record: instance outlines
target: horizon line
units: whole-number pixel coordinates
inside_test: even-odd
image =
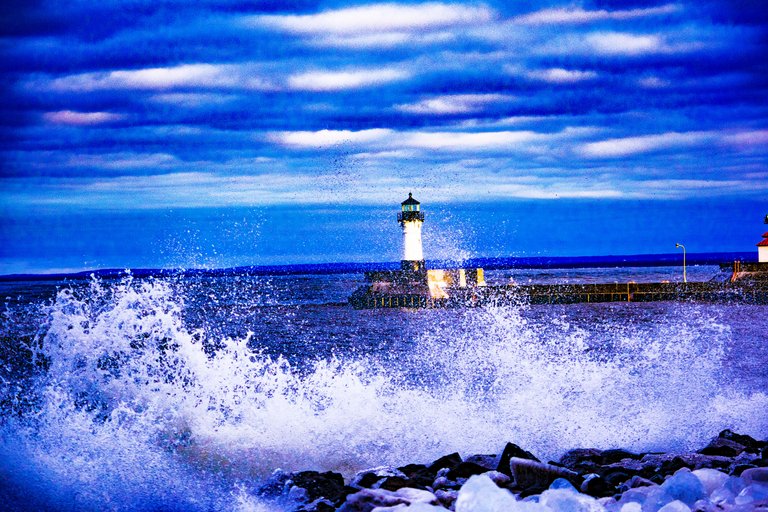
[[[240,273],[248,273],[254,275],[283,275],[356,273],[378,270],[391,270],[400,268],[400,261],[382,262],[347,262],[299,263],[280,265],[243,265],[219,268],[194,267],[188,268],[104,268],[67,272],[45,273],[17,273],[0,275],[1,282],[71,279],[80,280],[93,277],[116,278],[130,275],[136,277],[159,277],[181,275],[224,275]],[[544,256],[509,256],[468,258],[464,260],[438,259],[426,259],[427,267],[441,266],[451,268],[479,266],[487,270],[510,268],[528,269],[545,268],[583,268],[672,266],[680,264],[681,252],[669,253],[618,255]],[[736,260],[747,262],[757,261],[757,253],[743,251],[687,253],[687,265],[713,265],[726,264]]]

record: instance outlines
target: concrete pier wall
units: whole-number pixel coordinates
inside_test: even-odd
[[[352,306],[363,309],[372,308],[408,307],[425,308],[450,307],[470,307],[496,303],[559,304],[617,302],[690,301],[754,304],[768,304],[768,282],[756,281],[742,283],[736,282],[648,283],[576,284],[548,285],[497,286],[449,290],[449,299],[433,298],[426,294],[382,294],[371,292],[369,287],[363,287],[354,293],[349,301]]]

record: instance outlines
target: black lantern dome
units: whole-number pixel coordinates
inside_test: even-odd
[[[408,198],[401,203],[401,211],[398,215],[398,221],[401,223],[418,220],[424,222],[424,214],[420,210],[420,202],[413,198],[412,193],[409,193]]]

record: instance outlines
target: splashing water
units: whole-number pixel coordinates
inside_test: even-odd
[[[79,510],[116,509],[208,510],[258,507],[250,497],[259,479],[278,468],[353,471],[378,465],[428,461],[448,452],[493,453],[510,440],[546,458],[577,446],[620,447],[638,450],[672,450],[695,447],[724,427],[759,436],[768,432],[768,397],[762,392],[730,386],[725,375],[732,330],[712,308],[681,304],[653,310],[651,319],[600,317],[602,305],[583,310],[546,310],[511,306],[452,311],[366,312],[357,321],[402,323],[421,321],[416,339],[404,340],[401,352],[386,357],[351,349],[297,366],[280,354],[280,342],[258,333],[210,339],[208,332],[185,322],[186,302],[177,282],[159,280],[138,281],[130,278],[112,285],[93,280],[86,289],[63,289],[46,309],[37,357],[46,362],[31,386],[35,407],[19,416],[3,418],[0,454],[11,485],[34,490],[40,502]],[[365,332],[349,330],[359,346],[368,343]],[[294,322],[295,308],[281,321]]]

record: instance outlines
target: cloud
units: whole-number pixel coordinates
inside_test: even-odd
[[[424,149],[465,150],[500,149],[508,149],[519,144],[532,141],[541,135],[531,131],[499,131],[496,132],[406,132],[402,142],[404,146]]]
[[[123,119],[125,115],[108,112],[79,112],[68,110],[61,110],[63,111],[48,112],[42,116],[50,123],[56,124],[75,125],[82,126],[103,124]]]
[[[640,35],[617,32],[598,32],[589,34],[585,37],[585,41],[596,53],[604,55],[637,55],[662,51],[666,48],[661,37],[657,35]]]
[[[658,89],[668,87],[671,83],[667,80],[665,80],[656,76],[649,76],[638,79],[637,83],[642,87],[650,89]]]
[[[539,70],[533,70],[526,73],[530,78],[551,83],[573,83],[581,81],[592,80],[598,76],[595,71],[568,70],[561,68],[549,68],[551,69]]]
[[[344,34],[349,35],[423,30],[464,25],[488,21],[494,17],[494,11],[484,6],[467,6],[455,4],[433,3],[425,3],[417,5],[406,5],[390,3],[381,3],[364,6],[348,8],[307,15],[264,15],[247,18],[246,22],[298,34]]]
[[[679,11],[681,7],[673,3],[657,7],[610,11],[606,10],[594,10],[590,11],[579,8],[558,8],[546,9],[513,18],[513,22],[518,24],[531,25],[574,24],[583,24],[597,21],[616,20],[624,20],[669,14]]]
[[[488,150],[511,149],[522,144],[546,137],[531,131],[458,132],[397,131],[389,129],[370,129],[360,131],[338,130],[303,131],[293,132],[276,132],[268,135],[268,139],[282,145],[297,148],[312,148],[351,144],[378,148],[439,149],[452,151],[475,150]]]
[[[405,45],[421,45],[446,43],[457,38],[462,28],[480,25],[496,18],[496,12],[485,6],[470,6],[432,2],[415,5],[384,3],[327,11],[315,14],[301,15],[266,15],[246,17],[245,25],[264,27],[300,36],[313,46],[361,49],[368,48],[386,48]]]
[[[691,132],[683,133],[670,132],[662,134],[610,139],[584,144],[578,150],[583,156],[595,158],[607,158],[620,157],[666,149],[688,147],[700,144],[713,139],[714,134],[710,132]]]
[[[209,105],[228,103],[239,98],[239,96],[232,94],[208,93],[163,93],[152,95],[149,99],[154,102],[171,104],[191,108]]]
[[[268,139],[272,141],[286,146],[311,148],[328,147],[343,144],[350,144],[369,143],[384,140],[394,132],[388,129],[370,129],[361,131],[339,130],[303,131],[285,132],[276,132],[268,135]]]
[[[176,167],[181,162],[173,155],[165,153],[142,153],[122,152],[97,155],[81,154],[71,155],[65,165],[72,167],[92,167],[115,170],[151,169],[155,170],[162,169],[168,169]]]
[[[71,75],[44,82],[44,86],[53,90],[86,92],[99,90],[124,89],[161,90],[190,87],[231,89],[238,88],[261,90],[275,90],[274,84],[254,74],[252,69],[244,65],[217,65],[216,64],[188,64],[172,67],[149,68],[136,70],[119,70]]]
[[[411,76],[408,71],[392,68],[382,69],[364,69],[345,71],[313,71],[289,76],[287,81],[288,87],[295,90],[318,91],[334,91],[373,86],[406,79]]]
[[[415,103],[395,105],[395,109],[401,111],[416,114],[432,114],[436,115],[466,113],[470,113],[480,111],[488,104],[515,100],[513,96],[498,94],[458,94],[456,95],[446,95],[425,99]]]
[[[756,130],[754,131],[744,131],[726,135],[722,138],[726,143],[740,147],[751,147],[755,146],[764,148],[768,148],[768,130]]]

